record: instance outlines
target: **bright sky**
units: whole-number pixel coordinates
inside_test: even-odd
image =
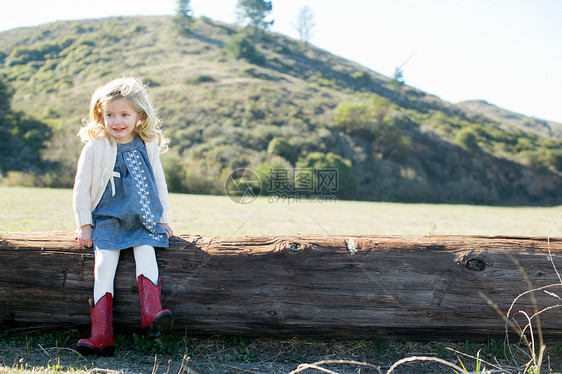
[[[407,84],[452,102],[476,99],[482,99],[506,109],[527,115],[562,123],[561,89],[562,85],[562,1],[555,0],[329,0],[272,0],[273,8],[271,16],[275,21],[272,31],[299,38],[295,27],[298,10],[306,4],[312,9],[316,25],[311,41],[314,45],[358,63],[390,77],[396,68],[408,60],[403,67],[403,78]],[[104,17],[118,15],[171,15],[175,13],[176,0],[141,1],[137,0],[10,0],[0,4],[0,31],[23,26],[30,26],[60,20]],[[235,0],[191,0],[194,16],[204,15],[213,19],[235,24]]]

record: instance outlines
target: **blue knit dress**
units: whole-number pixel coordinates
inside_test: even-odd
[[[117,156],[114,171],[114,176],[108,183],[100,202],[92,213],[94,225],[92,237],[94,246],[100,249],[111,250],[120,250],[134,246],[145,245],[156,247],[169,247],[167,233],[157,223],[163,214],[163,208],[159,198],[154,175],[143,140],[137,136],[131,143],[117,145]]]

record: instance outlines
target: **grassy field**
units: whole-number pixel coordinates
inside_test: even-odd
[[[562,206],[552,207],[501,207],[458,205],[412,204],[347,201],[341,200],[321,203],[305,200],[299,202],[261,197],[249,204],[237,204],[225,196],[214,196],[170,194],[170,202],[172,209],[170,215],[171,226],[177,234],[197,234],[208,236],[283,234],[334,234],[415,235],[439,234],[444,235],[503,235],[536,236],[562,236],[562,223],[556,220],[562,212]],[[68,189],[45,189],[18,187],[0,187],[0,231],[71,231],[75,229],[72,208],[72,191]]]

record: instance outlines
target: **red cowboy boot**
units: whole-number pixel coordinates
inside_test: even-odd
[[[154,338],[159,337],[161,331],[166,331],[172,328],[173,322],[173,316],[170,310],[162,310],[161,301],[161,278],[159,277],[157,286],[152,283],[152,281],[141,274],[138,278],[138,285],[140,298],[141,314],[141,324],[146,338]]]
[[[88,339],[80,339],[77,344],[77,350],[83,355],[96,354],[102,356],[114,356],[114,338],[113,331],[112,308],[112,294],[108,292],[94,305],[93,297],[89,299],[89,303],[91,320],[91,337]]]

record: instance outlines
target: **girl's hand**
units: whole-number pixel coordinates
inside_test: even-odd
[[[92,225],[88,224],[81,226],[78,230],[78,235],[77,239],[79,244],[89,248],[93,246],[92,239],[92,234],[93,230]]]
[[[169,239],[173,236],[173,232],[169,225],[166,223],[158,223],[159,226],[163,228],[166,232],[168,236],[168,240]]]

